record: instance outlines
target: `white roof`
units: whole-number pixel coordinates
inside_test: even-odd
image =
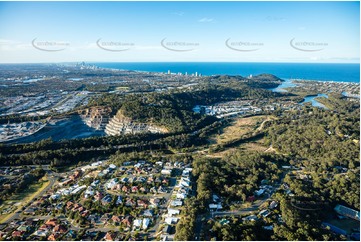
[[[167,217],[165,220],[166,223],[170,225],[173,223],[175,223],[180,219],[176,217]]]
[[[140,219],[136,219],[135,221],[134,219],[133,225],[136,227],[140,227],[142,223],[142,220]]]
[[[161,173],[171,173],[171,170],[169,169],[165,169],[161,170]]]
[[[149,227],[150,219],[148,218],[144,218],[143,221],[143,229],[147,229],[148,225]]]
[[[168,208],[168,214],[172,215],[175,214],[179,214],[180,212],[180,210],[176,209]]]
[[[209,204],[209,208],[212,209],[222,209],[223,208],[221,204]]]
[[[174,206],[180,206],[184,203],[180,200],[173,200],[172,202],[171,200],[171,205]]]
[[[265,190],[263,189],[259,189],[261,190],[256,191],[256,194],[259,195],[263,194]]]

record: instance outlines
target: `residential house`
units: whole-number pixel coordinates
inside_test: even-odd
[[[98,201],[99,201],[103,198],[103,194],[101,192],[97,191],[96,192],[96,193],[94,197],[95,200]]]
[[[147,180],[148,185],[149,184],[151,184],[155,181],[154,180],[153,176],[149,176]]]
[[[129,192],[129,188],[127,186],[123,186],[121,190],[123,191],[121,192],[128,193]]]
[[[74,203],[70,201],[69,200],[66,204],[66,209],[68,210],[73,207]]]
[[[111,215],[108,213],[104,214],[102,217],[101,215],[100,222],[100,223],[104,224],[108,223],[109,219],[110,221]]]
[[[141,227],[142,223],[142,219],[135,219],[133,222],[133,229],[139,229]]]
[[[172,217],[174,215],[179,215],[180,214],[180,210],[176,209],[168,208],[168,216]]]
[[[53,232],[57,233],[61,233],[61,234],[66,232],[67,230],[68,229],[64,226],[62,225],[58,225],[54,227]]]
[[[72,180],[75,180],[79,178],[81,176],[82,172],[81,170],[75,170],[77,171],[74,171],[74,173],[68,177]]]
[[[136,202],[131,198],[127,198],[125,205],[129,207],[132,207],[136,205]]]
[[[144,218],[142,222],[142,226],[143,230],[146,230],[148,227],[150,223],[150,219],[148,218]]]
[[[170,176],[172,172],[172,170],[170,169],[162,169],[161,172],[162,175],[166,175]]]
[[[182,179],[179,184],[181,187],[189,187],[191,185],[190,181],[184,180]]]
[[[104,238],[106,242],[107,241],[114,241],[116,236],[117,235],[113,232],[107,232]]]
[[[272,201],[269,206],[270,209],[273,209],[277,207],[278,206],[278,202],[276,201]]]
[[[222,206],[221,203],[215,204],[211,203],[213,204],[209,204],[209,209],[212,210],[220,210],[224,208]]]
[[[58,225],[58,222],[56,218],[54,218],[47,220],[45,223],[45,225],[48,225],[54,227]]]
[[[128,183],[132,184],[135,183],[135,182],[137,178],[135,177],[131,177],[130,179],[129,177]]]
[[[82,207],[80,204],[76,203],[76,205],[75,203],[72,209],[73,212],[78,211],[78,209]]]
[[[162,184],[165,186],[168,186],[169,182],[169,179],[165,178],[162,180]]]
[[[89,186],[86,190],[84,194],[84,197],[87,198],[94,196],[94,188],[93,190],[92,186]]]
[[[49,232],[49,230],[46,230],[40,229],[36,231],[32,234],[35,236],[40,237],[47,237],[47,236]]]
[[[153,217],[154,215],[154,214],[153,210],[149,209],[145,210],[144,209],[143,216],[148,217]]]
[[[258,189],[260,190],[256,190],[255,193],[256,196],[261,196],[265,191],[265,189]]]
[[[176,224],[178,222],[179,218],[175,217],[169,217],[165,218],[165,223],[169,225]]]
[[[152,193],[156,194],[157,192],[157,191],[156,187],[152,187],[150,190],[150,193]]]
[[[160,183],[162,182],[162,178],[158,177],[156,177],[154,181],[154,182],[159,184]]]
[[[213,194],[212,197],[214,203],[218,203],[220,200],[220,198],[215,194]]]
[[[84,211],[80,214],[82,217],[87,217],[90,213],[90,211],[88,210],[86,210]]]
[[[123,200],[122,196],[118,196],[117,198],[116,205],[122,204],[123,202]]]
[[[183,204],[182,200],[176,199],[177,200],[172,200],[170,204],[170,205],[175,207],[180,206],[184,205]]]
[[[263,210],[261,211],[260,211],[259,215],[265,218],[266,217],[271,213],[267,210]]]
[[[255,215],[250,215],[244,218],[241,219],[244,221],[254,221],[258,220],[258,217]]]
[[[52,226],[44,224],[40,226],[39,229],[40,230],[51,230],[52,228]]]
[[[104,205],[105,206],[110,204],[112,200],[112,198],[108,193],[101,201],[102,205]]]
[[[15,230],[14,232],[13,230],[12,237],[13,238],[21,238],[25,233],[26,232],[22,231]]]
[[[116,178],[112,178],[114,179],[109,180],[105,185],[108,190],[110,190],[114,188],[118,183],[118,179]]]
[[[96,187],[100,182],[100,180],[95,180],[95,181],[91,183],[92,188],[93,187]]]
[[[158,198],[151,197],[149,201],[152,207],[158,207],[160,203],[160,199]]]
[[[137,193],[139,190],[137,186],[132,186],[131,189],[132,194],[133,193]]]
[[[24,223],[25,224],[20,225],[17,229],[19,231],[28,232],[30,230],[30,226],[29,226]]]
[[[112,221],[115,225],[119,225],[121,223],[122,219],[120,216],[113,215],[111,219]]]
[[[123,177],[121,180],[122,183],[128,183],[129,179],[128,177]]]
[[[187,196],[187,194],[183,193],[177,193],[176,196],[177,199],[185,199]]]
[[[28,207],[23,213],[26,215],[35,215],[35,212],[39,209],[36,207]]]
[[[147,208],[148,206],[148,204],[143,200],[139,199],[138,201],[137,199],[137,205],[138,207]]]
[[[159,187],[157,191],[159,193],[166,193],[167,191],[164,187],[160,186]]]
[[[53,200],[57,200],[61,197],[60,196],[59,194],[54,194],[50,196],[50,199]]]
[[[273,225],[270,225],[266,226],[262,226],[263,229],[271,231],[273,230]]]
[[[145,187],[142,187],[138,190],[143,193],[147,193],[148,191],[149,190]]]
[[[132,221],[132,217],[128,216],[127,216],[120,222],[123,224],[127,227],[129,227],[127,228],[131,227]]]
[[[168,234],[172,234],[173,232],[173,227],[170,225],[166,225],[163,230],[163,233]]]
[[[96,214],[92,214],[88,216],[88,220],[89,220],[91,224],[95,224],[100,223],[99,217],[100,216]]]

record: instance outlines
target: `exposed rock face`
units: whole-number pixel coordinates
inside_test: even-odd
[[[109,121],[109,114],[111,113],[111,109],[108,107],[93,107],[86,109],[80,113],[81,116],[85,123],[90,127],[100,130],[104,129],[106,125]]]
[[[154,133],[164,133],[168,132],[168,130],[162,127],[146,123],[141,123],[133,121],[133,120],[118,113],[118,114],[113,117],[106,126],[105,131],[106,135],[113,135],[130,134],[143,133],[147,132]]]

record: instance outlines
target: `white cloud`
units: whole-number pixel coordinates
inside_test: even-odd
[[[182,16],[186,13],[185,12],[179,11],[177,12],[176,12],[171,13],[178,16]]]
[[[31,43],[26,43],[19,41],[14,40],[0,39],[0,50],[3,51],[21,51],[25,50],[30,49],[32,48]]]
[[[139,45],[137,46],[136,44],[134,49],[137,50],[164,50],[164,48],[159,45],[160,46],[148,46],[142,45],[144,46]]]
[[[267,16],[267,17],[262,20],[265,21],[272,21],[270,22],[277,21],[286,21],[286,18],[277,16]]]
[[[214,22],[214,19],[212,18],[208,18],[204,17],[206,18],[202,18],[198,20],[198,22],[205,23]]]

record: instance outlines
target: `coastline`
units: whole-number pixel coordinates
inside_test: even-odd
[[[160,74],[164,75],[169,71],[172,73],[192,74],[197,72],[203,76],[226,75],[230,75],[234,76],[239,75],[245,77],[252,75],[257,75],[267,73],[275,75],[282,79],[303,80],[326,82],[360,83],[359,63],[280,63],[246,62],[90,62],[88,63],[94,65],[100,68],[122,71],[144,72],[147,73]]]

